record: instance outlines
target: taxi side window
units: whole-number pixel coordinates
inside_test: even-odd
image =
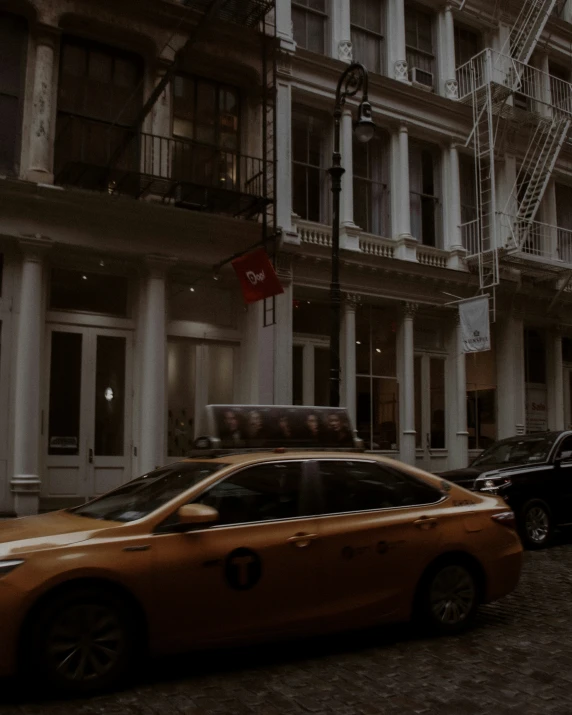
[[[195,502],[214,507],[219,512],[220,518],[216,525],[225,525],[292,518],[300,516],[301,462],[286,462],[282,463],[262,464],[247,468],[223,480],[201,495]]]
[[[435,503],[441,499],[442,495],[438,490],[399,471],[378,463],[336,460],[336,461],[319,461],[319,472],[321,484],[323,513],[335,513],[372,510],[376,509],[419,505]]]

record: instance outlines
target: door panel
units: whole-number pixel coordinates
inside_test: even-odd
[[[59,326],[48,328],[49,372],[45,414],[48,422],[42,429],[46,442],[46,477],[42,483],[42,497],[55,498],[87,498],[102,493],[123,483],[130,477],[130,436],[128,428],[131,422],[131,401],[128,397],[131,391],[131,336],[128,332],[103,329]]]
[[[317,521],[316,553],[319,564],[318,588],[320,598],[325,605],[324,616],[348,626],[359,626],[380,621],[408,605],[420,576],[426,565],[439,554],[442,538],[440,492],[380,463],[355,460],[323,460],[315,463],[322,500],[321,506],[323,514]]]
[[[315,533],[315,523],[310,519],[219,527],[183,534],[156,535],[153,547],[154,569],[158,576],[158,587],[155,593],[155,610],[158,619],[157,636],[164,641],[164,646],[185,648],[207,642],[233,639],[301,629],[315,611],[309,597],[314,591],[314,575],[317,564],[317,552],[313,541],[303,548],[288,540],[299,533]]]

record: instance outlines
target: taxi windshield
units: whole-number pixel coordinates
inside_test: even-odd
[[[525,438],[518,440],[513,439],[500,442],[493,445],[484,452],[473,462],[471,466],[499,465],[519,465],[541,463],[547,461],[550,450],[554,443],[554,439],[552,435],[548,436],[545,435],[534,438]]]
[[[227,466],[223,463],[210,462],[190,462],[176,463],[150,472],[93,501],[69,510],[77,515],[103,520],[130,522],[144,517],[199,483],[209,476]]]

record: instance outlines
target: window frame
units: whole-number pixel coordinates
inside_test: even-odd
[[[292,131],[292,151],[291,155],[292,177],[292,209],[294,213],[296,191],[295,174],[295,167],[302,167],[304,171],[305,183],[305,194],[304,199],[306,216],[299,216],[303,220],[324,225],[330,222],[331,207],[326,160],[326,156],[329,146],[329,134],[324,134],[320,148],[319,165],[309,163],[310,154],[309,149],[310,144],[311,122],[314,121],[323,125],[324,131],[327,132],[327,124],[320,116],[313,112],[306,111],[304,107],[295,107],[292,111],[292,125],[293,129],[300,119],[304,117],[305,145],[305,160],[301,161],[295,158],[296,153],[294,149],[294,131]],[[311,214],[310,207],[310,200],[308,188],[309,184],[308,177],[310,171],[316,171],[319,179],[318,183],[319,203],[317,214],[319,219],[308,218]]]
[[[360,226],[364,232],[376,236],[389,237],[391,233],[390,193],[389,192],[387,142],[384,136],[378,132],[371,141],[364,145],[360,143],[354,136],[353,140],[354,146],[360,146],[367,154],[367,172],[368,176],[364,176],[356,170],[355,161],[355,149],[353,153],[352,179],[353,185],[353,208],[355,221],[356,203],[356,197],[360,194],[356,189],[356,185],[365,185],[368,191],[367,226]],[[381,193],[381,203],[374,207],[371,198],[376,187]],[[374,230],[376,212],[380,228],[379,232]],[[373,177],[379,166],[379,180]],[[375,152],[371,151],[372,147],[376,147]]]
[[[409,171],[410,181],[409,186],[410,210],[411,218],[417,215],[412,206],[413,196],[419,203],[419,209],[418,216],[419,220],[418,231],[419,235],[415,237],[421,246],[427,246],[442,249],[444,240],[443,229],[443,190],[441,173],[442,157],[437,146],[427,142],[417,140],[412,138],[409,145]],[[423,154],[430,154],[432,162],[432,174],[433,194],[424,192],[424,177]],[[429,237],[425,235],[424,227],[425,223],[424,214],[424,206],[429,201],[433,207],[433,243],[426,241]],[[413,184],[411,180],[413,172],[412,157],[417,157],[419,171],[415,173],[419,180],[421,191],[412,190]],[[414,227],[412,219],[412,235]]]
[[[404,8],[405,28],[405,46],[408,71],[411,71],[415,65],[409,61],[410,54],[415,54],[419,55],[427,61],[431,69],[427,69],[423,67],[418,68],[433,74],[433,82],[432,89],[435,90],[436,82],[436,49],[435,26],[435,14],[428,9],[421,7],[414,3],[406,3]],[[423,15],[430,24],[431,46],[431,50],[425,50],[419,47],[419,17]],[[415,15],[415,23],[416,45],[411,45],[407,43],[407,19],[408,15]]]
[[[320,504],[324,504],[323,483],[319,477],[320,473],[320,463],[325,462],[353,462],[361,464],[374,465],[380,470],[387,469],[390,473],[394,472],[401,477],[407,482],[421,486],[429,490],[433,490],[441,497],[433,502],[395,506],[375,507],[350,511],[332,512],[317,514],[312,517],[316,519],[327,518],[334,516],[346,516],[354,514],[364,514],[410,509],[434,507],[448,499],[448,495],[434,486],[398,468],[388,465],[383,462],[373,459],[355,458],[357,459],[344,459],[332,457],[310,459],[309,471],[314,471],[319,485],[318,491]]]
[[[457,68],[464,65],[483,50],[482,43],[483,45],[483,40],[482,33],[475,28],[454,21],[454,41],[455,63],[455,67]],[[476,52],[466,59],[461,60],[460,56],[460,50],[458,50],[462,45],[462,37],[463,33],[473,35],[477,41],[476,44],[477,47]]]
[[[355,51],[354,33],[364,36],[368,40],[373,40],[379,44],[379,67],[372,68],[368,68],[370,72],[376,73],[382,75],[386,73],[386,66],[387,62],[386,55],[386,49],[387,21],[386,16],[387,8],[385,3],[382,4],[380,16],[381,18],[381,26],[379,30],[375,30],[370,27],[360,25],[351,19],[351,15],[353,3],[350,6],[350,34],[352,45]],[[381,0],[363,0],[367,2],[379,3]],[[362,61],[358,58],[354,57],[354,61]]]
[[[329,51],[328,43],[329,7],[329,0],[324,0],[324,4],[325,10],[323,11],[313,8],[308,5],[308,0],[292,0],[291,5],[292,16],[296,12],[304,13],[305,18],[309,15],[322,18],[323,42],[323,48],[321,52],[308,47],[308,32],[307,23],[305,23],[305,40],[303,44],[296,40],[299,47],[304,50],[318,54],[327,55]]]
[[[6,11],[0,11],[0,20],[4,17],[13,18],[16,23],[21,23],[23,30],[23,34],[21,50],[20,61],[19,81],[18,90],[13,92],[6,90],[0,84],[0,97],[5,97],[9,99],[14,100],[17,106],[16,112],[15,143],[13,150],[12,166],[2,167],[1,171],[13,176],[18,174],[20,169],[22,154],[24,108],[26,96],[26,78],[28,66],[30,31],[30,26],[25,17],[17,13]]]

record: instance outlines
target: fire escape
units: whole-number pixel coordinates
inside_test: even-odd
[[[141,107],[130,126],[107,125],[107,147],[95,158],[89,151],[95,123],[73,117],[65,124],[56,139],[56,155],[63,158],[56,165],[56,183],[140,199],[159,201],[185,209],[229,215],[237,218],[261,221],[265,237],[274,233],[275,161],[274,127],[275,123],[275,33],[274,0],[170,0],[164,4],[171,17],[178,7],[185,22],[192,23],[183,46],[176,50],[169,44],[174,53],[174,59]],[[185,66],[191,54],[202,40],[215,38],[223,25],[239,26],[260,45],[261,105],[261,149],[258,156],[248,156],[240,150],[202,144],[195,140],[150,134],[143,130],[145,122],[166,89]],[[65,150],[72,132],[81,139],[71,152]]]
[[[572,119],[572,85],[528,64],[557,0],[526,0],[516,5],[517,17],[512,26],[509,38],[500,52],[487,48],[457,69],[459,100],[472,106],[473,126],[467,142],[473,146],[475,161],[476,218],[462,226],[468,262],[478,273],[481,292],[492,297],[493,320],[495,312],[495,289],[500,281],[500,265],[511,264],[524,272],[551,277],[566,269],[561,262],[547,258],[555,253],[547,250],[547,246],[557,246],[559,238],[556,227],[540,223],[535,219],[560,151],[569,138]],[[520,143],[522,137],[528,144],[509,199],[500,207],[497,189],[495,163],[502,154],[506,139],[510,134]]]

